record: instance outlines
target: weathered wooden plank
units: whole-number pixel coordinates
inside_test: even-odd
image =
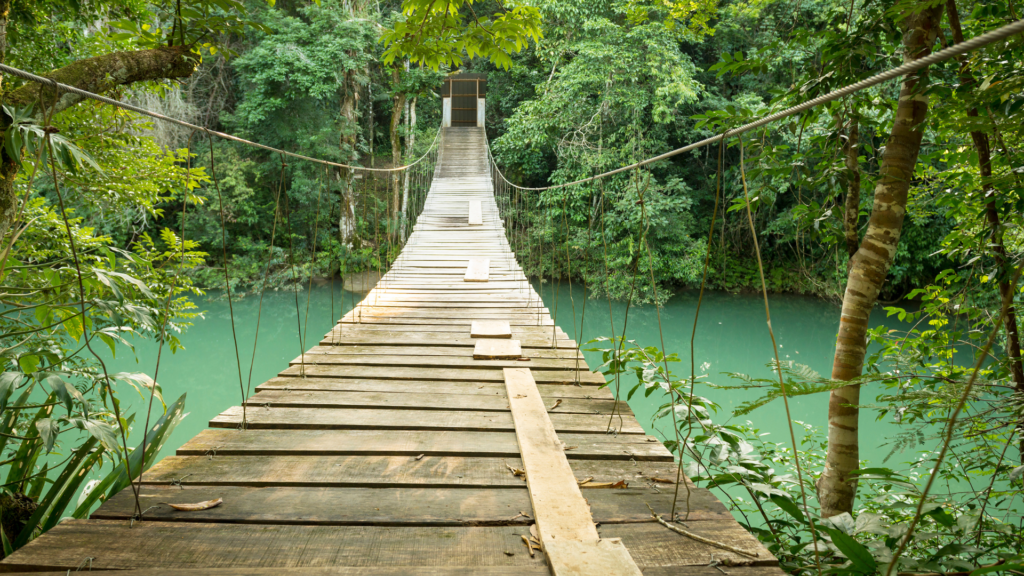
[[[514,431],[511,413],[505,412],[422,410],[408,409],[399,410],[370,408],[359,409],[277,408],[250,407],[246,411],[248,427],[252,429],[333,429],[427,430]],[[556,430],[563,432],[606,434],[608,417],[601,415],[577,414],[551,414]],[[243,408],[236,406],[226,410],[209,422],[210,428],[236,428],[242,424]],[[620,434],[644,434],[643,428],[631,416],[625,416]]]
[[[373,366],[315,365],[307,364],[303,372],[302,366],[292,366],[279,373],[279,376],[300,376],[304,373],[308,377],[363,378],[400,380],[405,379],[416,380],[495,382],[503,381],[500,366],[492,369],[479,368],[418,368],[398,367],[390,368]],[[559,383],[570,384],[578,381],[582,386],[599,386],[605,383],[603,375],[587,371],[565,370],[538,370],[534,380],[540,383]]]
[[[524,486],[523,479],[512,475],[508,467],[523,468],[518,457],[495,458],[491,457],[425,456],[417,461],[415,456],[324,456],[257,455],[266,448],[246,446],[231,455],[232,446],[213,446],[198,455],[167,457],[144,476],[146,483],[160,483],[184,482],[197,485],[296,486],[339,487],[417,487],[428,486],[440,488],[519,488]],[[593,478],[593,483],[625,481],[634,488],[667,492],[671,486],[652,480],[671,477],[675,474],[674,463],[613,460],[571,460],[570,464],[577,479]],[[697,506],[691,497],[691,519],[708,511]],[[584,487],[584,495],[604,490]],[[186,451],[191,443],[178,451]],[[293,453],[301,449],[285,449]]]
[[[356,567],[348,566],[319,567],[231,568],[199,568],[177,569],[154,568],[135,570],[118,570],[118,576],[507,576],[509,568],[476,566],[468,567],[443,567],[397,566],[393,567],[365,566]],[[550,576],[547,567],[533,567],[521,566],[516,568],[516,574],[523,576]],[[9,576],[67,576],[67,571],[53,572],[10,572]],[[770,576],[759,573],[751,576]],[[0,563],[0,572],[4,567]]]
[[[132,528],[124,521],[102,521],[67,520],[30,543],[0,565],[13,570],[25,568],[75,571],[85,557],[92,558],[93,570],[138,568],[261,567],[287,568],[322,565],[377,566],[492,566],[515,567],[543,566],[543,560],[525,553],[520,535],[525,528],[513,526],[490,527],[278,526],[231,524],[187,524],[168,522],[136,522]]]
[[[386,430],[246,430],[206,429],[178,449],[177,455],[251,455],[314,456],[334,455],[443,456],[519,458],[519,449],[513,432],[426,431],[410,430],[398,435]],[[559,438],[571,449],[565,452],[569,459],[632,460],[639,462],[672,462],[672,455],[657,441],[648,436],[626,434],[618,436],[562,433]],[[618,473],[610,470],[609,474],[624,474],[633,468],[622,468]],[[642,467],[633,467],[642,472]],[[668,479],[675,479],[674,473]]]
[[[495,316],[500,315],[523,318],[549,317],[548,313],[542,308],[503,308],[499,307],[466,309],[461,306],[456,306],[448,308],[434,307],[415,308],[391,307],[383,307],[371,302],[371,304],[357,307],[345,315],[346,317],[393,316],[399,316],[414,318],[463,319],[472,319],[482,316]]]
[[[608,539],[580,541],[568,540],[555,540],[543,542],[543,547],[549,563],[553,576],[590,576],[594,574],[602,574],[612,576],[642,576],[642,572],[633,560],[620,539]]]
[[[410,332],[403,336],[393,328],[384,326],[382,330],[373,330],[366,326],[345,324],[343,328],[337,328],[322,339],[319,344],[324,346],[365,345],[411,346],[420,347],[427,346],[460,347],[465,346],[471,349],[475,346],[476,339],[470,337],[463,332],[457,336],[450,332]],[[524,334],[515,334],[525,349],[552,349],[550,333],[545,336]],[[561,337],[555,340],[555,349],[566,350],[575,350],[577,342]]]
[[[148,510],[144,518],[151,521],[249,523],[253,524],[352,525],[400,526],[404,525],[477,526],[527,525],[534,523],[527,489],[522,486],[507,488],[441,488],[429,487],[403,488],[383,487],[379,488],[270,486],[264,487],[236,486],[195,486],[183,482],[182,486],[160,485],[144,485],[139,495]],[[591,490],[586,493],[595,521],[603,524],[653,522],[646,502],[659,508],[671,508],[672,493],[645,489]],[[91,517],[95,519],[130,519],[135,513],[135,499],[131,489],[125,489],[101,506]],[[177,511],[163,503],[185,504],[218,499],[223,499],[223,505],[208,510],[187,512]],[[732,520],[723,509],[716,514],[693,515],[687,522]]]
[[[589,509],[566,458],[565,453],[534,382],[529,369],[504,369],[504,376],[516,432],[525,469],[529,492],[542,546],[548,546],[553,540],[595,541],[599,538]]]
[[[93,569],[159,568],[163,570],[208,567],[290,568],[331,564],[386,567],[502,566],[506,569],[544,565],[540,555],[530,559],[522,544],[521,535],[530,533],[524,526],[477,527],[279,526],[236,524],[190,524],[150,521],[138,522],[131,528],[123,521],[93,520],[66,520],[1,563],[4,569],[75,570],[86,556],[92,558]],[[748,559],[692,541],[653,523],[601,525],[598,530],[603,537],[620,537],[640,568],[707,567],[711,553],[720,560],[739,561]],[[750,535],[734,522],[703,522],[690,526],[695,533],[739,545],[759,545]],[[763,547],[755,565],[775,565],[775,559]]]
[[[521,343],[519,340],[511,339],[481,339],[475,345],[472,356],[474,360],[520,360],[524,358],[532,358],[523,355]],[[570,362],[581,360],[577,357],[568,361]]]
[[[511,338],[512,334],[510,323],[507,321],[495,320],[475,320],[471,323],[470,334],[471,338]],[[517,332],[522,332],[518,329]]]
[[[354,331],[363,330],[370,332],[391,332],[395,334],[421,332],[450,333],[444,337],[452,337],[451,332],[457,332],[461,335],[466,335],[466,326],[472,326],[471,322],[464,324],[441,323],[433,324],[410,324],[399,327],[390,326],[369,322],[362,324],[345,322],[343,326],[340,322],[334,330]],[[522,335],[549,338],[547,345],[551,345],[552,332],[556,339],[570,339],[566,333],[556,326],[539,326],[532,324],[512,325],[512,333],[518,337]],[[573,340],[572,345],[576,345]]]
[[[751,558],[704,544],[690,539],[671,531],[656,523],[612,524],[599,526],[598,531],[602,538],[621,538],[637,564],[644,568],[651,567],[708,566],[712,555],[722,563],[752,561],[754,566],[776,566],[778,561],[758,541],[737,523],[733,520],[720,522],[704,522],[689,524],[691,531],[699,535],[740,548],[758,552],[758,558]],[[666,515],[668,510],[657,510]]]
[[[589,372],[589,368],[584,360],[579,358],[531,358],[522,356],[520,347],[519,354],[502,354],[510,359],[477,359],[475,352],[472,357],[464,356],[443,357],[430,355],[426,356],[418,356],[410,354],[398,354],[394,355],[378,354],[355,355],[351,354],[335,354],[329,350],[316,354],[304,355],[291,360],[289,364],[293,366],[299,364],[329,366],[388,366],[397,367],[458,369],[463,368],[484,368],[527,367],[535,371],[560,370],[577,370]],[[512,340],[502,340],[507,343]]]
[[[433,381],[352,379],[276,377],[256,387],[256,392],[268,390],[319,391],[339,391],[438,394],[439,384]],[[543,398],[553,401],[558,398],[613,399],[612,387],[600,388],[591,386],[579,387],[562,384],[540,384],[538,387]],[[495,382],[454,381],[445,383],[443,388],[446,393],[463,395],[473,394],[505,397],[505,388],[503,384]],[[624,400],[620,402],[619,410],[630,411]]]
[[[342,323],[348,326],[373,324],[389,326],[408,326],[416,325],[437,327],[442,325],[458,327],[462,332],[471,325],[472,320],[468,318],[442,318],[430,317],[424,318],[397,316],[395,317],[367,315],[342,318]],[[534,327],[553,326],[553,322],[549,317],[533,315],[501,315],[500,318],[507,318],[509,323],[513,326]],[[497,319],[499,315],[482,315],[486,320],[488,316],[495,316],[489,319]]]
[[[307,356],[318,354],[347,355],[375,354],[392,355],[406,354],[414,356],[433,356],[470,358],[474,356],[474,346],[404,346],[382,345],[348,344],[343,342],[337,345],[321,346],[314,346],[306,352]],[[532,358],[557,358],[570,359],[583,358],[582,354],[574,350],[567,350],[546,348],[522,349],[521,341],[515,340],[520,343],[520,356]]]
[[[465,270],[463,280],[467,282],[489,282],[490,278],[490,259],[486,258],[471,258]]]
[[[468,222],[470,226],[480,226],[483,222],[482,209],[481,200],[470,200],[468,208]]]
[[[350,409],[371,408],[433,410],[460,410],[506,412],[510,411],[505,394],[498,396],[425,393],[393,393],[278,390],[259,391],[247,400],[246,404],[252,409],[261,407],[318,408]],[[611,414],[615,404],[613,400],[581,399],[567,398],[561,400],[556,409],[557,413],[574,414]]]

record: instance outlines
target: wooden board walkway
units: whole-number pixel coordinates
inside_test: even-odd
[[[647,505],[666,515],[671,505],[675,469],[670,452],[645,432],[624,402],[618,402],[582,358],[574,342],[556,326],[511,253],[491,190],[482,130],[475,128],[446,128],[439,165],[422,214],[399,258],[377,286],[316,345],[260,387],[244,405],[248,429],[241,430],[243,407],[231,407],[209,422],[209,427],[147,472],[142,490],[145,519],[130,526],[135,500],[128,489],[103,504],[88,520],[67,520],[0,563],[0,572],[73,570],[89,558],[93,569],[127,570],[122,574],[410,575],[474,576],[568,574],[722,575],[710,562],[739,563],[727,569],[731,576],[781,576],[776,561],[707,490],[689,485],[690,531],[758,554],[754,559],[688,539],[654,522]],[[223,505],[195,513],[175,511],[164,503],[193,503],[222,497]],[[546,550],[529,550],[525,538],[544,539]]]

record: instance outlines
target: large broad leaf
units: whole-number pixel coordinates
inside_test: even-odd
[[[128,457],[128,464],[134,477],[138,474],[139,470],[151,466],[160,450],[173,430],[187,414],[183,413],[186,396],[184,393],[178,400],[169,407],[167,411],[146,434],[146,452],[144,460],[140,444]],[[104,495],[109,498],[130,484],[125,468],[125,464],[123,460],[116,463],[115,468],[95,486],[89,494],[80,501],[73,514],[74,518],[81,518],[88,514],[92,506]]]
[[[864,574],[874,574],[877,570],[877,563],[868,548],[847,534],[837,529],[822,526],[822,529],[826,531],[831,538],[833,543],[851,562],[851,568]]]
[[[773,495],[770,499],[774,503],[781,509],[798,521],[805,524],[807,521],[805,516],[794,501],[786,496]]]

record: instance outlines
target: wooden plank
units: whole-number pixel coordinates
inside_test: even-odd
[[[250,410],[268,407],[354,409],[371,408],[433,410],[461,410],[495,412],[509,412],[506,395],[486,395],[474,394],[466,395],[427,393],[313,391],[277,390],[260,390],[245,402]],[[615,407],[615,400],[564,398],[552,412],[563,414],[611,414]],[[553,400],[547,399],[548,405],[554,404]]]
[[[438,382],[429,381],[354,379],[276,377],[256,387],[256,392],[267,390],[374,392],[401,393],[437,394],[439,390]],[[542,384],[538,386],[543,399],[553,401],[559,398],[576,398],[609,400],[614,399],[613,386],[604,388],[567,386],[562,384]],[[490,382],[455,381],[446,383],[444,389],[446,393],[462,395],[471,394],[506,397],[504,383]],[[629,409],[623,400],[619,409]]]
[[[157,568],[134,570],[118,570],[117,576],[507,576],[509,568],[480,566],[464,567],[426,567],[418,566],[374,567],[362,566],[358,567],[346,566],[323,566],[325,567],[247,568],[242,569],[230,568],[205,568],[173,569]],[[551,576],[546,567],[533,567],[521,566],[516,568],[516,574],[523,576]],[[67,571],[53,572],[10,572],[9,576],[67,576]],[[776,576],[758,573],[750,576]],[[4,567],[0,563],[0,572]]]
[[[410,430],[398,436],[387,430],[246,430],[205,429],[178,449],[177,455],[213,456],[239,455],[324,456],[358,455],[367,456],[438,456],[519,458],[518,446],[513,432],[426,431]],[[611,435],[562,433],[559,438],[567,445],[576,447],[566,451],[567,458],[672,463],[672,455],[658,441],[652,442],[648,435]],[[609,468],[609,474],[629,474],[616,479],[634,480],[636,472],[645,470],[639,464],[629,468]],[[666,473],[666,469],[657,468],[651,474]],[[675,477],[672,471],[668,479]]]
[[[477,341],[463,332],[457,335],[447,332],[412,331],[402,334],[387,326],[353,325],[344,325],[325,335],[319,344],[325,346],[368,345],[411,346],[420,347],[429,346],[460,347],[465,346],[472,349]],[[515,337],[520,340],[524,349],[552,349],[550,329],[547,335],[515,333]],[[555,348],[563,350],[576,350],[576,342],[561,336],[555,339]],[[464,331],[464,327],[456,327],[459,331]],[[515,332],[519,332],[518,326]]]
[[[642,576],[641,572],[620,539],[612,538],[582,542],[570,540],[552,540],[544,542],[543,547],[554,576],[591,576],[595,574],[626,576]]]
[[[470,334],[471,338],[511,338],[512,334],[510,325],[508,321],[479,320],[475,320],[471,323]]]
[[[406,354],[414,356],[435,356],[471,358],[474,354],[475,345],[467,346],[409,346],[346,344],[342,342],[336,345],[322,346],[314,346],[306,352],[307,356],[319,354],[346,355],[354,355],[377,354],[391,355]],[[545,358],[582,359],[583,355],[575,350],[567,350],[546,348],[522,350],[521,341],[517,339],[520,344],[521,356],[532,358]]]
[[[92,520],[67,520],[27,545],[1,564],[8,571],[26,568],[75,571],[86,557],[92,558],[92,570],[140,568],[174,569],[204,567],[244,567],[281,568],[338,564],[387,567],[409,566],[432,567],[465,566],[503,566],[507,572],[512,567],[544,567],[540,555],[532,558],[526,553],[520,535],[525,528],[515,526],[487,527],[283,526],[232,524],[188,524],[148,521],[136,522],[132,528],[124,521]]]
[[[299,376],[316,377],[361,378],[403,380],[470,381],[479,382],[501,382],[503,379],[500,366],[492,369],[482,368],[452,368],[394,367],[327,365],[307,365],[302,371],[303,366],[292,366],[280,372],[279,376]],[[605,384],[603,375],[587,371],[565,370],[538,370],[534,377],[538,383],[551,383],[572,384],[578,382],[584,386],[599,386]]]
[[[480,431],[515,431],[510,412],[460,411],[366,408],[362,409],[275,408],[252,407],[245,410],[249,429],[306,429],[327,430],[350,429]],[[552,414],[551,417],[556,430],[564,432],[606,434],[608,417],[603,415],[577,414]],[[226,410],[209,422],[210,428],[237,428],[242,424],[243,408],[236,406]],[[624,423],[620,434],[644,434],[643,428],[631,417],[624,417]]]
[[[578,541],[595,541],[599,538],[589,509],[566,458],[564,450],[537,389],[529,369],[504,369],[504,375],[517,437],[526,473],[527,482],[541,543],[546,547],[553,541],[569,540]]]
[[[673,532],[656,523],[612,524],[599,526],[598,531],[602,538],[621,538],[634,559],[642,568],[655,567],[707,566],[712,555],[723,564],[734,563],[751,563],[755,566],[777,566],[777,560],[749,533],[733,520],[720,522],[704,522],[689,524],[691,531],[699,535],[743,549],[756,551],[759,557],[751,558],[704,544]],[[661,509],[662,514],[668,514],[667,510]]]
[[[473,359],[478,360],[516,360],[518,361],[524,357],[520,341],[513,339],[481,339],[476,344],[473,351]],[[570,364],[575,361],[580,361],[576,358],[571,360],[567,359]]]
[[[501,343],[505,343],[504,349],[498,348],[495,355],[505,359],[494,358],[490,359],[478,358],[474,349],[474,356],[453,356],[445,357],[433,355],[421,356],[409,354],[367,354],[363,355],[345,354],[335,354],[328,350],[318,354],[308,354],[291,360],[289,364],[294,366],[299,364],[329,366],[388,366],[397,367],[458,369],[465,368],[482,368],[527,367],[535,371],[564,370],[590,372],[587,363],[581,358],[523,358],[518,339],[515,346],[508,345],[514,340],[482,340],[477,343],[488,342],[499,347]],[[513,352],[513,348],[518,348],[518,353]]]
[[[148,510],[144,518],[151,521],[323,525],[387,525],[480,526],[533,525],[528,492],[523,485],[502,489],[486,488],[384,487],[372,488],[305,486],[197,486],[183,482],[182,486],[162,485],[144,485],[139,495]],[[595,521],[603,524],[653,522],[646,502],[661,508],[671,507],[672,493],[648,490],[627,489],[623,490],[593,490],[586,493]],[[92,514],[92,519],[129,520],[135,513],[135,499],[131,488],[121,491]],[[187,512],[177,511],[163,503],[185,504],[218,499],[224,500],[222,505],[207,510]],[[713,515],[693,516],[687,522],[732,520],[726,513]]]
[[[482,225],[482,205],[480,200],[470,200],[468,208],[468,222],[470,226],[478,226]]]
[[[523,469],[518,457],[489,457],[425,456],[418,461],[415,456],[363,456],[359,455],[337,456],[326,455],[292,456],[286,454],[314,450],[318,447],[283,447],[284,454],[260,455],[270,451],[268,447],[229,444],[211,447],[194,455],[167,457],[144,476],[146,482],[156,484],[177,482],[198,485],[357,487],[379,488],[383,487],[490,488],[522,488],[524,484],[521,478],[512,475],[507,466]],[[627,481],[634,489],[667,492],[667,485],[655,482],[652,478],[669,478],[676,473],[672,462],[652,462],[621,460],[595,460],[570,460],[574,473],[578,481],[592,477],[594,483]],[[707,513],[702,500],[691,497],[691,519]],[[607,489],[589,489],[583,486],[583,494],[600,493]],[[200,445],[197,440],[178,450],[182,452]],[[319,447],[324,453],[342,451],[329,447]],[[609,491],[619,495],[621,489]]]
[[[466,268],[463,280],[467,282],[488,282],[490,270],[490,259],[484,258],[471,258]]]

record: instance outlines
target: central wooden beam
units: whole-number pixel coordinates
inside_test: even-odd
[[[516,368],[504,368],[506,389],[522,460],[524,465],[529,493],[540,539],[554,576],[581,576],[598,574],[612,576],[642,576],[621,540],[599,538],[588,503],[584,498],[564,452],[565,448],[556,433],[540,395],[530,369]]]

